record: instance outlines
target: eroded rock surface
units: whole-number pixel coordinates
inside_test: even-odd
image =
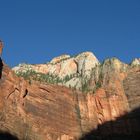
[[[90,72],[92,68],[93,68],[100,63],[99,62],[97,58],[95,57],[93,53],[89,52],[85,52],[73,57],[68,56],[70,55],[63,55],[55,58],[50,61],[49,63],[45,64],[38,64],[34,65],[26,64],[20,64],[12,69],[16,72],[22,71],[26,71],[30,69],[35,70],[37,72],[39,72],[47,74],[47,73],[56,75],[62,78],[66,77],[65,76],[74,74],[78,73],[84,75],[90,76]]]
[[[140,80],[140,67],[132,67],[119,61],[118,59],[109,59],[105,61],[102,65],[95,66],[95,62],[96,58],[95,57],[93,63],[94,69],[90,78],[89,88],[94,89],[89,92],[83,93],[80,91],[68,88],[64,86],[55,85],[49,84],[44,84],[37,82],[30,83],[22,78],[16,76],[14,72],[6,65],[2,62],[1,66],[0,91],[0,130],[9,132],[17,137],[22,140],[26,139],[31,140],[77,140],[87,133],[91,131],[96,130],[99,126],[107,122],[114,121],[118,118],[125,115],[134,109],[140,107],[139,101],[140,91],[139,86]],[[134,114],[133,121],[129,118],[125,118],[116,125],[109,123],[106,128],[100,129],[100,135],[113,133],[118,134],[130,134],[133,132],[139,132],[137,121]],[[87,61],[83,61],[83,56],[77,56],[74,63],[79,63],[87,68],[87,72],[88,74],[91,64],[89,67]],[[89,57],[89,60],[93,61],[93,57],[92,54],[87,53],[87,56],[83,53],[84,57]],[[75,65],[76,71],[81,72],[85,70],[79,66]],[[73,61],[73,58],[68,58],[68,59],[64,61]],[[55,61],[57,63],[59,59],[54,59]],[[132,128],[132,123],[134,122]],[[67,65],[71,63],[69,62]]]

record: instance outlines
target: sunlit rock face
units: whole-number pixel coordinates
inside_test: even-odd
[[[0,41],[0,56],[1,56],[3,48],[3,44],[1,40]]]
[[[36,70],[34,71],[44,73],[46,74],[48,73],[56,75],[62,78],[66,76],[66,75],[70,75],[78,73],[84,75],[90,76],[90,73],[93,68],[97,65],[99,64],[99,62],[96,57],[95,57],[93,53],[89,52],[85,52],[73,57],[68,56],[70,55],[63,55],[52,59],[49,63],[45,64],[38,64],[34,65],[26,64],[20,64],[20,65],[13,68],[13,69],[15,72],[22,71],[30,69]]]
[[[137,66],[140,65],[140,58],[136,58],[132,61],[131,65],[133,66]]]
[[[139,87],[140,79],[140,66],[138,65],[134,66],[125,64],[116,58],[108,59],[101,64],[93,54],[89,52],[86,52],[74,57],[70,57],[67,55],[60,57],[54,58],[50,63],[46,64],[31,65],[27,64],[17,66],[12,70],[1,61],[0,65],[1,69],[0,84],[0,131],[6,131],[16,136],[21,140],[25,139],[32,140],[80,140],[83,136],[92,131],[99,131],[96,135],[100,139],[107,135],[113,134],[120,135],[129,135],[137,133],[140,133],[138,117],[139,117],[139,113],[134,113],[128,117],[126,115],[130,113],[135,109],[140,107],[140,91]],[[70,73],[75,75],[64,83],[51,84],[42,82],[25,80],[24,78],[16,76],[15,71],[27,72],[25,70],[33,70],[48,74],[48,71],[63,76]],[[76,88],[67,88],[71,85],[71,86],[75,87],[76,84]],[[81,88],[82,86],[82,90],[78,90]],[[105,127],[101,127],[107,124]]]
[[[100,64],[98,60],[94,55],[93,53],[89,52],[85,52],[73,57],[68,56],[70,55],[63,55],[52,59],[49,63],[45,64],[38,64],[34,65],[26,64],[20,64],[17,66],[13,68],[13,71],[17,72],[15,73],[21,72],[25,72],[29,70],[33,70],[33,71],[45,74],[50,74],[56,76],[57,76],[61,79],[65,79],[67,75],[67,77],[72,77],[70,78],[66,82],[60,83],[58,84],[60,85],[64,85],[68,87],[74,87],[77,89],[81,88],[81,77],[88,79],[86,80],[90,79],[92,70],[97,66]]]
[[[89,52],[85,52],[80,54],[76,57],[75,56],[75,60],[77,64],[77,69],[78,73],[82,74],[84,76],[90,76],[91,72],[91,71],[95,66],[99,64],[99,62],[96,57],[95,57],[93,53]]]

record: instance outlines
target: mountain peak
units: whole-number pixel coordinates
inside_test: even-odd
[[[134,66],[140,65],[140,58],[136,58],[132,61],[131,65]]]
[[[49,62],[46,64],[39,64],[33,65],[27,64],[21,65],[21,64],[13,68],[13,69],[15,72],[24,71],[28,70],[30,68],[37,72],[43,73],[46,74],[53,74],[58,76],[62,78],[66,76],[67,75],[76,74],[76,73],[89,75],[89,71],[97,65],[99,64],[99,62],[97,58],[96,58],[92,52],[85,52],[81,53],[76,56],[70,57],[71,56],[66,54],[54,58]]]

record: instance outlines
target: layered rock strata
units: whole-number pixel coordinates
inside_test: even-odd
[[[122,134],[129,135],[137,133],[140,131],[137,119],[139,115],[138,113],[134,114],[130,117],[123,117],[124,116],[140,106],[140,91],[139,87],[140,79],[140,66],[131,66],[123,63],[115,58],[105,60],[103,64],[99,66],[99,62],[97,61],[98,65],[94,66],[88,85],[91,90],[89,92],[83,93],[80,91],[74,89],[70,89],[64,86],[53,84],[34,82],[31,83],[25,80],[21,77],[17,77],[15,73],[6,65],[1,61],[0,93],[0,130],[8,132],[16,136],[21,140],[76,140],[80,139],[85,135],[90,132],[96,130],[101,126],[107,122],[109,122],[105,127],[98,130],[99,132],[97,137],[101,137],[105,135],[115,134],[120,135]],[[81,56],[77,56],[75,60],[78,63],[82,63]],[[78,71],[85,73],[85,69],[76,66]],[[122,119],[116,123],[111,123],[122,117]],[[51,61],[57,64],[58,59],[58,58]],[[68,58],[69,61],[69,56],[64,56],[64,58]],[[87,74],[88,73],[88,69],[86,69]]]

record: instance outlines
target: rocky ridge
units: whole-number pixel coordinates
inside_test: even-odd
[[[38,64],[34,65],[26,64],[20,64],[12,69],[18,74],[19,73],[25,73],[28,71],[33,71],[35,72],[53,76],[53,80],[55,76],[59,78],[60,82],[55,82],[59,85],[64,85],[68,87],[74,87],[77,89],[81,89],[82,86],[81,81],[82,78],[87,80],[87,81],[89,80],[91,76],[91,72],[93,68],[94,68],[100,64],[98,60],[94,55],[93,53],[89,52],[85,52],[73,57],[68,56],[70,55],[63,55],[55,58],[50,61],[49,63],[45,64]]]
[[[85,52],[73,57],[68,56],[70,55],[62,55],[58,57],[54,58],[49,62],[45,64],[38,64],[34,65],[28,64],[20,64],[12,69],[16,72],[22,71],[26,71],[31,69],[37,72],[43,73],[46,74],[51,74],[59,76],[60,78],[64,78],[65,76],[74,74],[78,73],[86,76],[90,76],[90,72],[95,66],[99,64],[99,62],[97,58],[95,57],[93,53],[89,52]]]
[[[20,64],[12,69],[17,75],[24,77],[31,81],[38,81],[42,82],[55,84],[59,85],[63,85],[69,88],[73,88],[80,91],[84,92],[84,91],[88,92],[89,91],[94,92],[95,89],[96,91],[96,88],[100,87],[103,82],[103,75],[106,75],[106,71],[110,68],[110,74],[115,68],[115,71],[124,71],[124,72],[130,67],[134,66],[139,66],[140,64],[140,59],[134,59],[131,64],[131,65],[126,64],[122,62],[116,58],[107,59],[101,64],[92,52],[84,52],[74,57],[70,57],[70,55],[64,55],[57,57],[53,59],[49,62],[45,64],[37,64],[33,65],[29,64]]]
[[[140,91],[139,87],[140,79],[140,65],[128,65],[115,58],[105,60],[102,64],[90,53],[87,55],[83,54],[73,58],[65,55],[63,58],[66,66],[66,62],[69,60],[76,63],[76,73],[80,73],[82,80],[80,81],[83,89],[80,91],[75,88],[67,88],[64,84],[62,85],[39,82],[30,81],[24,77],[17,76],[10,68],[1,61],[0,94],[0,131],[5,131],[17,136],[21,140],[83,140],[85,135],[93,131],[98,130],[96,134],[92,134],[90,138],[93,139],[101,139],[113,134],[118,135],[125,135],[130,136],[140,133],[139,124],[140,124],[139,117],[139,113],[134,113],[127,117],[125,116],[140,107]],[[51,66],[55,66],[63,61],[58,58],[51,60]],[[25,67],[20,66],[13,69],[19,71],[20,69],[22,73],[27,72]],[[96,62],[91,62],[83,58],[87,58]],[[84,80],[87,76],[88,81]],[[78,67],[77,64],[83,64]],[[103,128],[101,126],[107,123]],[[113,139],[113,137],[109,137],[109,139]],[[31,70],[33,65],[27,65],[31,66]],[[33,74],[31,81],[34,77],[34,76]],[[74,77],[77,78],[79,74]],[[72,67],[66,68],[70,69]],[[30,70],[34,73],[34,71]]]
[[[137,66],[140,65],[140,57],[139,59],[137,58],[136,58],[132,61],[131,65],[133,66]]]

